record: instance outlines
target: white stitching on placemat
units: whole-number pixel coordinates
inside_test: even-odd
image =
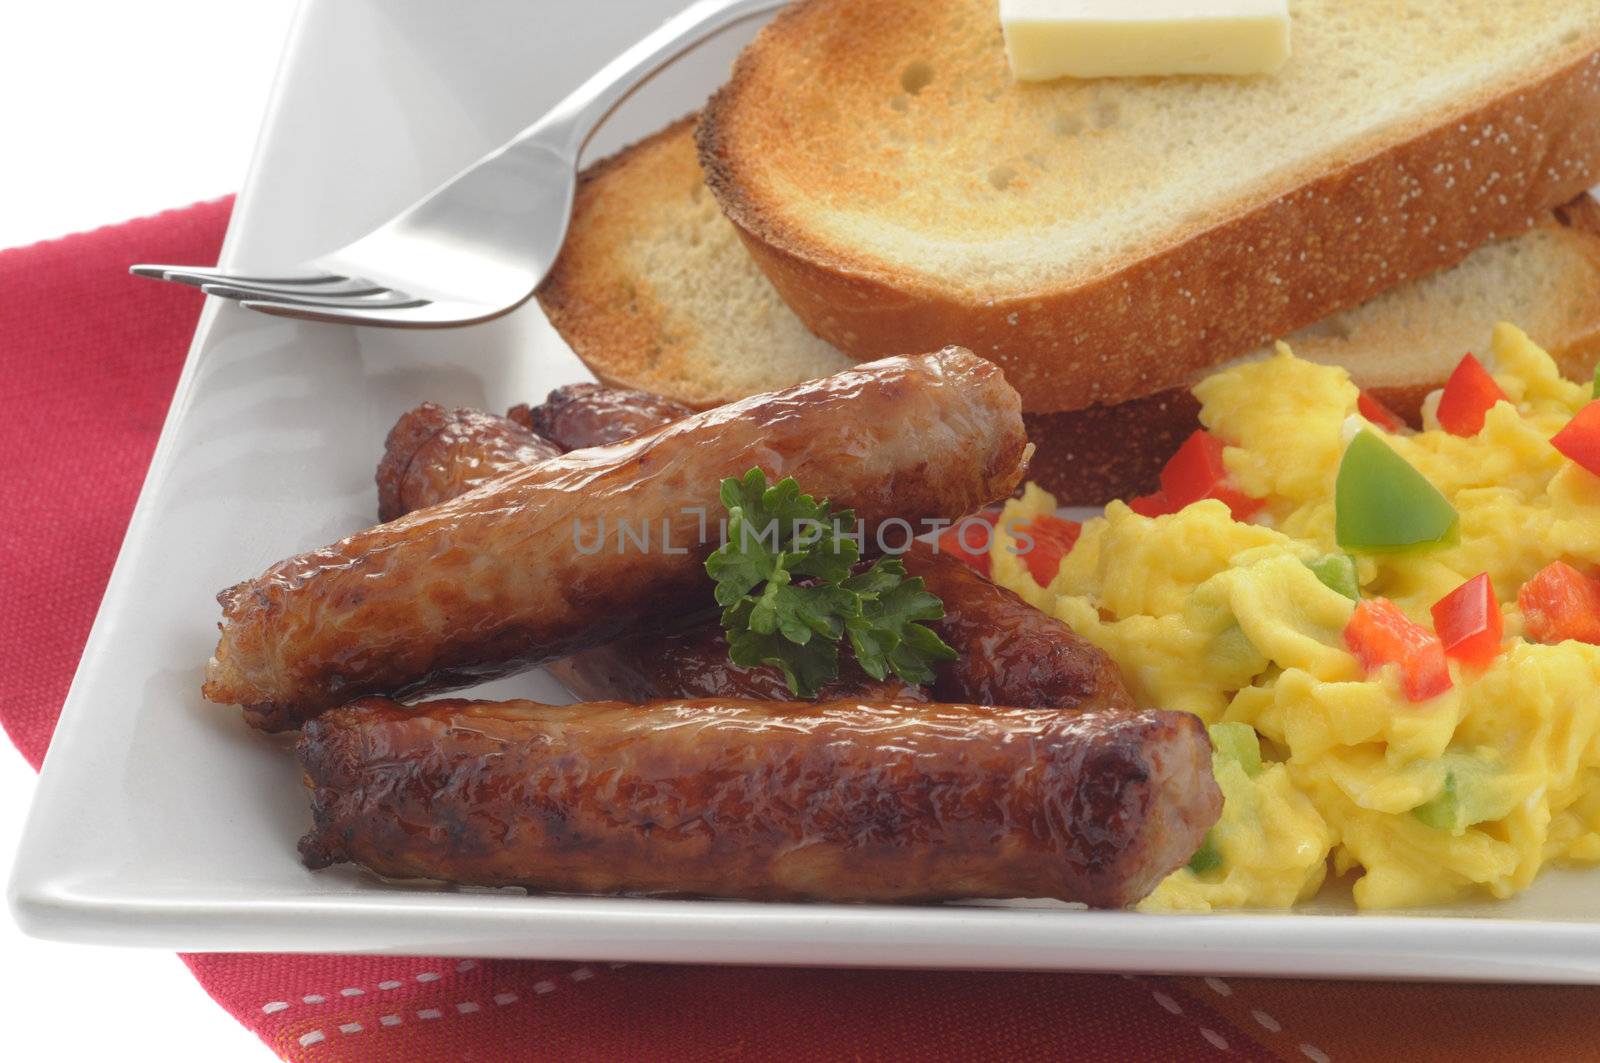
[[[1202,1038],[1219,1051],[1230,1052],[1229,1043],[1220,1033],[1195,1021],[1195,1026]],[[1148,987],[1156,1003],[1171,1014],[1186,1015],[1182,1007],[1171,995],[1154,987]],[[1317,1046],[1304,1042],[1296,1047],[1312,1063],[1331,1063],[1331,1057]],[[1284,1028],[1273,1016],[1259,1009],[1252,1009],[1251,1014],[1258,1024],[1272,1033],[1279,1033]],[[1203,982],[1219,995],[1226,997],[1233,995],[1233,988],[1220,978],[1206,977]],[[567,974],[574,984],[591,980],[596,972],[589,966],[580,966]],[[301,1047],[307,1047],[327,1040],[321,1029],[302,1034],[297,1040]],[[415,1012],[419,1020],[434,1020],[443,1018],[445,1014],[440,1008],[424,1008]],[[507,1006],[520,1000],[516,993],[502,992],[491,997],[496,1006]],[[482,1006],[472,1001],[464,1001],[453,1005],[457,1014],[466,1015],[480,1011]],[[289,1002],[273,1001],[261,1006],[264,1014],[274,1014],[290,1008]],[[404,1024],[399,1014],[386,1014],[378,1019],[383,1028],[392,1028]],[[537,994],[545,995],[559,988],[554,981],[540,980],[533,987]],[[365,1031],[362,1024],[351,1022],[338,1026],[340,1033],[348,1035]],[[439,980],[437,972],[423,972],[415,976],[416,981],[424,984]],[[325,997],[309,993],[301,999],[308,1004],[324,1004]],[[363,995],[365,991],[353,986],[340,991],[340,995],[348,997]],[[379,989],[390,990],[404,984],[398,981],[387,980],[377,984]],[[456,969],[463,972],[477,967],[476,961],[462,961]],[[1125,980],[1142,981],[1134,975],[1123,974]],[[612,970],[627,964],[608,964]]]
[[[1230,1051],[1229,1044],[1223,1036],[1210,1028],[1199,1024],[1197,1020],[1191,1019],[1202,1038],[1214,1048],[1224,1053]],[[1161,990],[1147,985],[1156,1003],[1170,1014],[1177,1015],[1186,1015],[1182,1007],[1173,997]],[[1131,975],[1124,975],[1125,980],[1140,981]]]
[[[265,1014],[272,1014],[287,1010],[295,1001],[274,1000],[261,1005],[261,1011]],[[327,998],[326,994],[306,994],[300,998],[299,1003],[306,1005],[318,1005],[326,1003]],[[356,997],[366,995],[367,989],[356,986],[347,986],[337,991],[340,997]],[[385,992],[400,988],[406,982],[396,979],[388,979],[376,983],[376,988]],[[478,960],[466,959],[455,964],[455,972],[466,973],[479,967]],[[426,983],[440,980],[441,975],[433,971],[424,971],[413,976],[416,982]],[[612,967],[623,966],[614,963]]]
[[[1251,1009],[1251,1016],[1259,1025],[1271,1033],[1282,1033],[1283,1025],[1270,1014],[1260,1009]],[[1331,1057],[1320,1048],[1309,1043],[1302,1043],[1297,1046],[1302,1055],[1314,1063],[1331,1063]],[[1204,979],[1205,984],[1220,996],[1228,997],[1233,995],[1234,989],[1221,978],[1212,976]]]
[[[592,980],[597,972],[591,966],[580,966],[567,973],[567,978],[575,984]],[[418,1020],[436,1020],[449,1017],[442,1008],[422,1008],[415,1012]],[[482,1011],[480,1003],[468,1000],[453,1004],[454,1014],[467,1015]],[[319,1029],[300,1036],[298,1040],[302,1048],[326,1041],[324,1031]],[[516,992],[504,991],[493,995],[491,999],[499,1007],[516,1003],[520,998]],[[404,1021],[400,1014],[384,1014],[377,1020],[384,1029],[402,1026]],[[554,980],[540,980],[533,987],[537,994],[544,995],[555,991],[559,986]],[[1219,1034],[1202,1028],[1202,1035],[1210,1042],[1226,1052],[1227,1043]],[[348,1035],[363,1032],[365,1028],[360,1022],[349,1022],[338,1026],[339,1033]],[[291,1004],[283,1001],[272,1001],[261,1008],[267,1015],[286,1010]],[[425,984],[439,979],[435,972],[424,972],[415,979]],[[403,983],[395,981],[378,982],[379,989],[397,988]],[[341,996],[358,996],[364,993],[358,989],[353,993],[341,990]],[[462,961],[472,965],[466,969],[458,964],[457,970],[470,969],[478,964],[474,961]],[[612,969],[628,966],[619,962],[607,966]],[[1330,1063],[1326,1059],[1318,1060],[1313,1057],[1313,1063]],[[323,997],[311,994],[319,1003]],[[1173,1007],[1179,1006],[1167,996]]]

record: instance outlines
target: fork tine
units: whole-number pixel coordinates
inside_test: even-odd
[[[334,294],[325,296],[313,293],[270,292],[258,289],[208,283],[200,287],[205,294],[236,300],[311,307],[346,308],[405,306],[419,305],[427,301],[385,288],[366,294]]]
[[[209,282],[253,284],[271,286],[313,286],[346,281],[351,278],[331,273],[266,276],[243,275],[212,268],[154,264],[137,264],[130,267],[130,273],[138,276],[199,286]]]
[[[235,291],[260,293],[264,298],[315,296],[357,296],[381,294],[391,290],[373,281],[362,278],[341,279],[318,285],[301,284],[287,285],[256,282],[186,271],[169,271],[163,279],[205,288],[211,286]]]
[[[503,315],[522,303],[503,308],[492,308],[479,304],[422,301],[417,304],[368,307],[353,305],[342,308],[290,302],[245,300],[240,305],[269,315],[336,324],[423,328],[441,328],[480,323]]]

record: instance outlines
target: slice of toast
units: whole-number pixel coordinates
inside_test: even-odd
[[[705,111],[698,137],[707,180],[763,271],[810,329],[856,358],[958,343],[1002,364],[1029,411],[1057,411],[1136,398],[1185,381],[1197,370],[1459,260],[1488,240],[1519,232],[1596,181],[1600,166],[1600,0],[1294,0],[1292,57],[1278,74],[1258,78],[1184,77],[1014,83],[1007,65],[994,0],[800,0],[758,35]]]
[[[588,366],[606,383],[654,391],[700,408],[832,373],[851,362],[805,329],[753,263],[703,187],[692,140],[691,117],[595,166],[583,175],[567,246],[538,296],[549,318]],[[1600,351],[1600,208],[1585,197],[1524,235],[1482,248],[1450,270],[1413,282],[1287,337],[1300,356],[1347,366],[1360,382],[1400,412],[1413,416],[1424,393],[1441,385],[1464,351],[1485,342],[1496,320],[1515,321],[1554,352],[1569,376],[1587,378]],[[1195,425],[1196,405],[1181,385],[1115,405],[1027,416],[1030,436],[1038,448],[1031,473],[1067,503],[1092,504],[1149,490],[1161,464]]]
[[[589,167],[581,174],[570,229],[559,259],[537,293],[540,303],[557,329],[602,382],[657,392],[699,408],[835,373],[855,363],[812,333],[787,309],[741,247],[734,228],[723,218],[696,162],[691,115],[651,137]]]

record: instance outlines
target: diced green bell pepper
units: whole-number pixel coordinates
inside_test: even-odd
[[[1253,727],[1248,724],[1237,722],[1226,722],[1211,725],[1208,729],[1215,756],[1238,763],[1247,775],[1253,778],[1261,772],[1262,768],[1259,740]]]
[[[1200,847],[1189,860],[1187,865],[1190,870],[1198,874],[1213,870],[1220,866],[1223,862],[1220,852],[1216,846],[1213,837],[1212,832],[1208,832]]]
[[[1447,772],[1443,788],[1436,796],[1413,810],[1413,815],[1428,827],[1441,830],[1460,831],[1469,825],[1465,820],[1464,810],[1458,796],[1455,772]]]
[[[1592,398],[1600,399],[1600,364],[1597,363],[1592,394]]]
[[[1378,553],[1453,543],[1459,539],[1459,516],[1449,502],[1425,477],[1409,464],[1372,431],[1363,428],[1348,445],[1338,471],[1335,490],[1336,541],[1342,549]]]
[[[1359,601],[1361,597],[1358,574],[1355,561],[1349,554],[1337,553],[1304,562],[1323,585],[1353,601]]]
[[[1209,643],[1206,653],[1208,663],[1219,675],[1229,677],[1240,686],[1248,685],[1251,679],[1267,667],[1270,662],[1250,640],[1236,620],[1218,633]]]
[[[1494,786],[1499,768],[1483,758],[1469,753],[1447,753],[1444,758],[1446,764],[1444,785],[1436,796],[1413,810],[1413,815],[1428,827],[1459,833],[1476,824],[1502,818],[1511,811],[1504,788]]]
[[[1262,769],[1259,740],[1253,727],[1241,722],[1227,722],[1210,725],[1208,730],[1213,750],[1213,767],[1218,776],[1227,800],[1240,799],[1248,809],[1252,805],[1253,789],[1234,772],[1224,772],[1224,768],[1237,764],[1244,776],[1254,778]],[[1200,874],[1216,869],[1225,863],[1213,830],[1208,832],[1201,846],[1190,859],[1187,865],[1191,871]],[[1234,791],[1234,797],[1226,797],[1230,788]]]

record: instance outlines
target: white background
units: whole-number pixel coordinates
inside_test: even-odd
[[[0,21],[0,248],[13,247],[220,196],[241,185],[294,0],[156,0],[152,2],[47,0],[5,3]],[[24,938],[0,908],[0,1059],[103,1059],[258,1060],[275,1058],[265,1046],[209,999],[176,957],[165,953],[53,944]],[[7,880],[35,775],[7,741],[0,740],[0,882]]]

